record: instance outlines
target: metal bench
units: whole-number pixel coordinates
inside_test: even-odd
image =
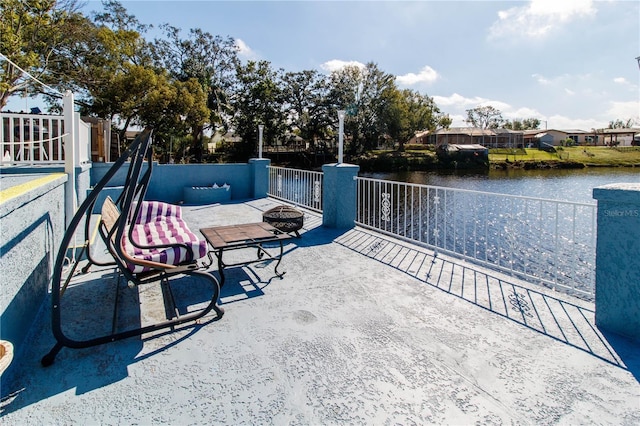
[[[45,366],[52,364],[57,354],[63,347],[76,348],[86,348],[175,326],[201,318],[214,309],[219,320],[224,312],[217,304],[220,288],[218,281],[213,275],[199,269],[196,261],[206,254],[206,241],[200,241],[188,228],[182,219],[179,207],[164,203],[149,203],[144,200],[153,167],[151,141],[151,129],[146,129],[119,158],[96,186],[78,210],[65,233],[59,249],[53,271],[51,300],[52,306],[52,330],[57,344],[42,358],[41,363]],[[81,269],[85,274],[92,265],[115,265],[119,274],[126,278],[130,286],[155,283],[171,293],[171,278],[178,275],[203,278],[211,285],[211,299],[207,306],[180,316],[177,309],[164,309],[174,315],[171,319],[122,331],[116,331],[115,323],[118,307],[118,298],[116,293],[113,316],[114,322],[109,333],[84,339],[71,338],[63,332],[62,313],[67,307],[64,296],[65,292],[85,254],[88,264]],[[101,191],[130,157],[131,159],[123,191],[116,201],[108,197],[103,205],[98,230],[114,262],[102,263],[96,260],[91,249],[90,227],[92,211]],[[67,254],[83,221],[85,237],[78,256],[70,261]],[[148,164],[146,172],[142,173],[143,162]],[[91,318],[77,319],[92,322]],[[172,295],[165,303],[173,301]],[[157,232],[162,230],[162,237]]]

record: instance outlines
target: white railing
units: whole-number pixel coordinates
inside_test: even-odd
[[[464,190],[363,178],[357,178],[357,224],[432,247],[437,251],[462,257],[523,278],[550,286],[570,289],[584,296],[592,297],[594,293],[596,232],[596,205]]]
[[[0,113],[1,122],[0,131],[0,165],[63,164],[65,160],[64,153],[65,140],[68,139],[70,129],[65,129],[63,116],[46,115],[42,114]],[[76,152],[76,164],[88,162],[90,158],[90,140],[91,128],[89,124],[80,121],[79,114],[77,114],[77,123],[78,145]]]
[[[286,201],[318,212],[322,212],[323,173],[319,172],[271,166],[269,168],[269,189],[268,194],[272,197]]]

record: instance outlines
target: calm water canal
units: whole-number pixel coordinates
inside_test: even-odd
[[[631,182],[636,183],[640,182],[640,168],[588,168],[579,170],[493,170],[483,173],[458,171],[373,173],[360,173],[363,177],[453,188],[506,194],[587,203],[596,203],[592,196],[593,187],[614,183]]]

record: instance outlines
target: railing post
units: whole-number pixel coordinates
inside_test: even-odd
[[[72,92],[68,90],[63,94],[63,104],[64,132],[68,134],[64,139],[64,148],[65,172],[68,177],[65,190],[65,223],[67,227],[73,218],[76,208],[76,152],[77,140],[76,115],[74,112],[74,96]]]
[[[340,229],[351,228],[355,227],[357,194],[357,183],[356,179],[360,166],[342,163],[340,164],[328,164],[323,166],[323,189],[322,193],[323,203],[323,225],[330,228],[336,228]]]
[[[251,168],[252,187],[253,189],[252,195],[254,199],[264,198],[267,197],[269,188],[269,173],[270,159],[264,158],[254,158],[249,160],[249,164]]]
[[[640,183],[621,183],[598,187],[593,189],[593,198],[598,201],[596,259],[595,318],[597,327],[629,337],[640,342]]]

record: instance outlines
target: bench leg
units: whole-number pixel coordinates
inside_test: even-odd
[[[57,342],[53,348],[41,359],[41,363],[43,367],[47,367],[53,364],[55,358],[59,351],[63,348],[63,344],[59,342]]]
[[[74,340],[67,337],[63,334],[59,313],[62,308],[60,300],[53,306],[54,312],[52,326],[57,343],[41,360],[42,367],[47,367],[52,365],[58,352],[64,347],[75,348],[85,348],[95,346],[120,340],[167,328],[173,329],[175,326],[198,320],[206,315],[213,310],[216,314],[215,321],[221,319],[224,314],[224,310],[217,305],[220,293],[220,287],[217,279],[212,275],[201,271],[193,270],[181,270],[171,273],[163,272],[160,278],[160,285],[171,276],[183,274],[186,275],[197,275],[211,282],[212,286],[212,296],[209,304],[203,309],[180,317],[139,328],[105,335],[82,341]]]

